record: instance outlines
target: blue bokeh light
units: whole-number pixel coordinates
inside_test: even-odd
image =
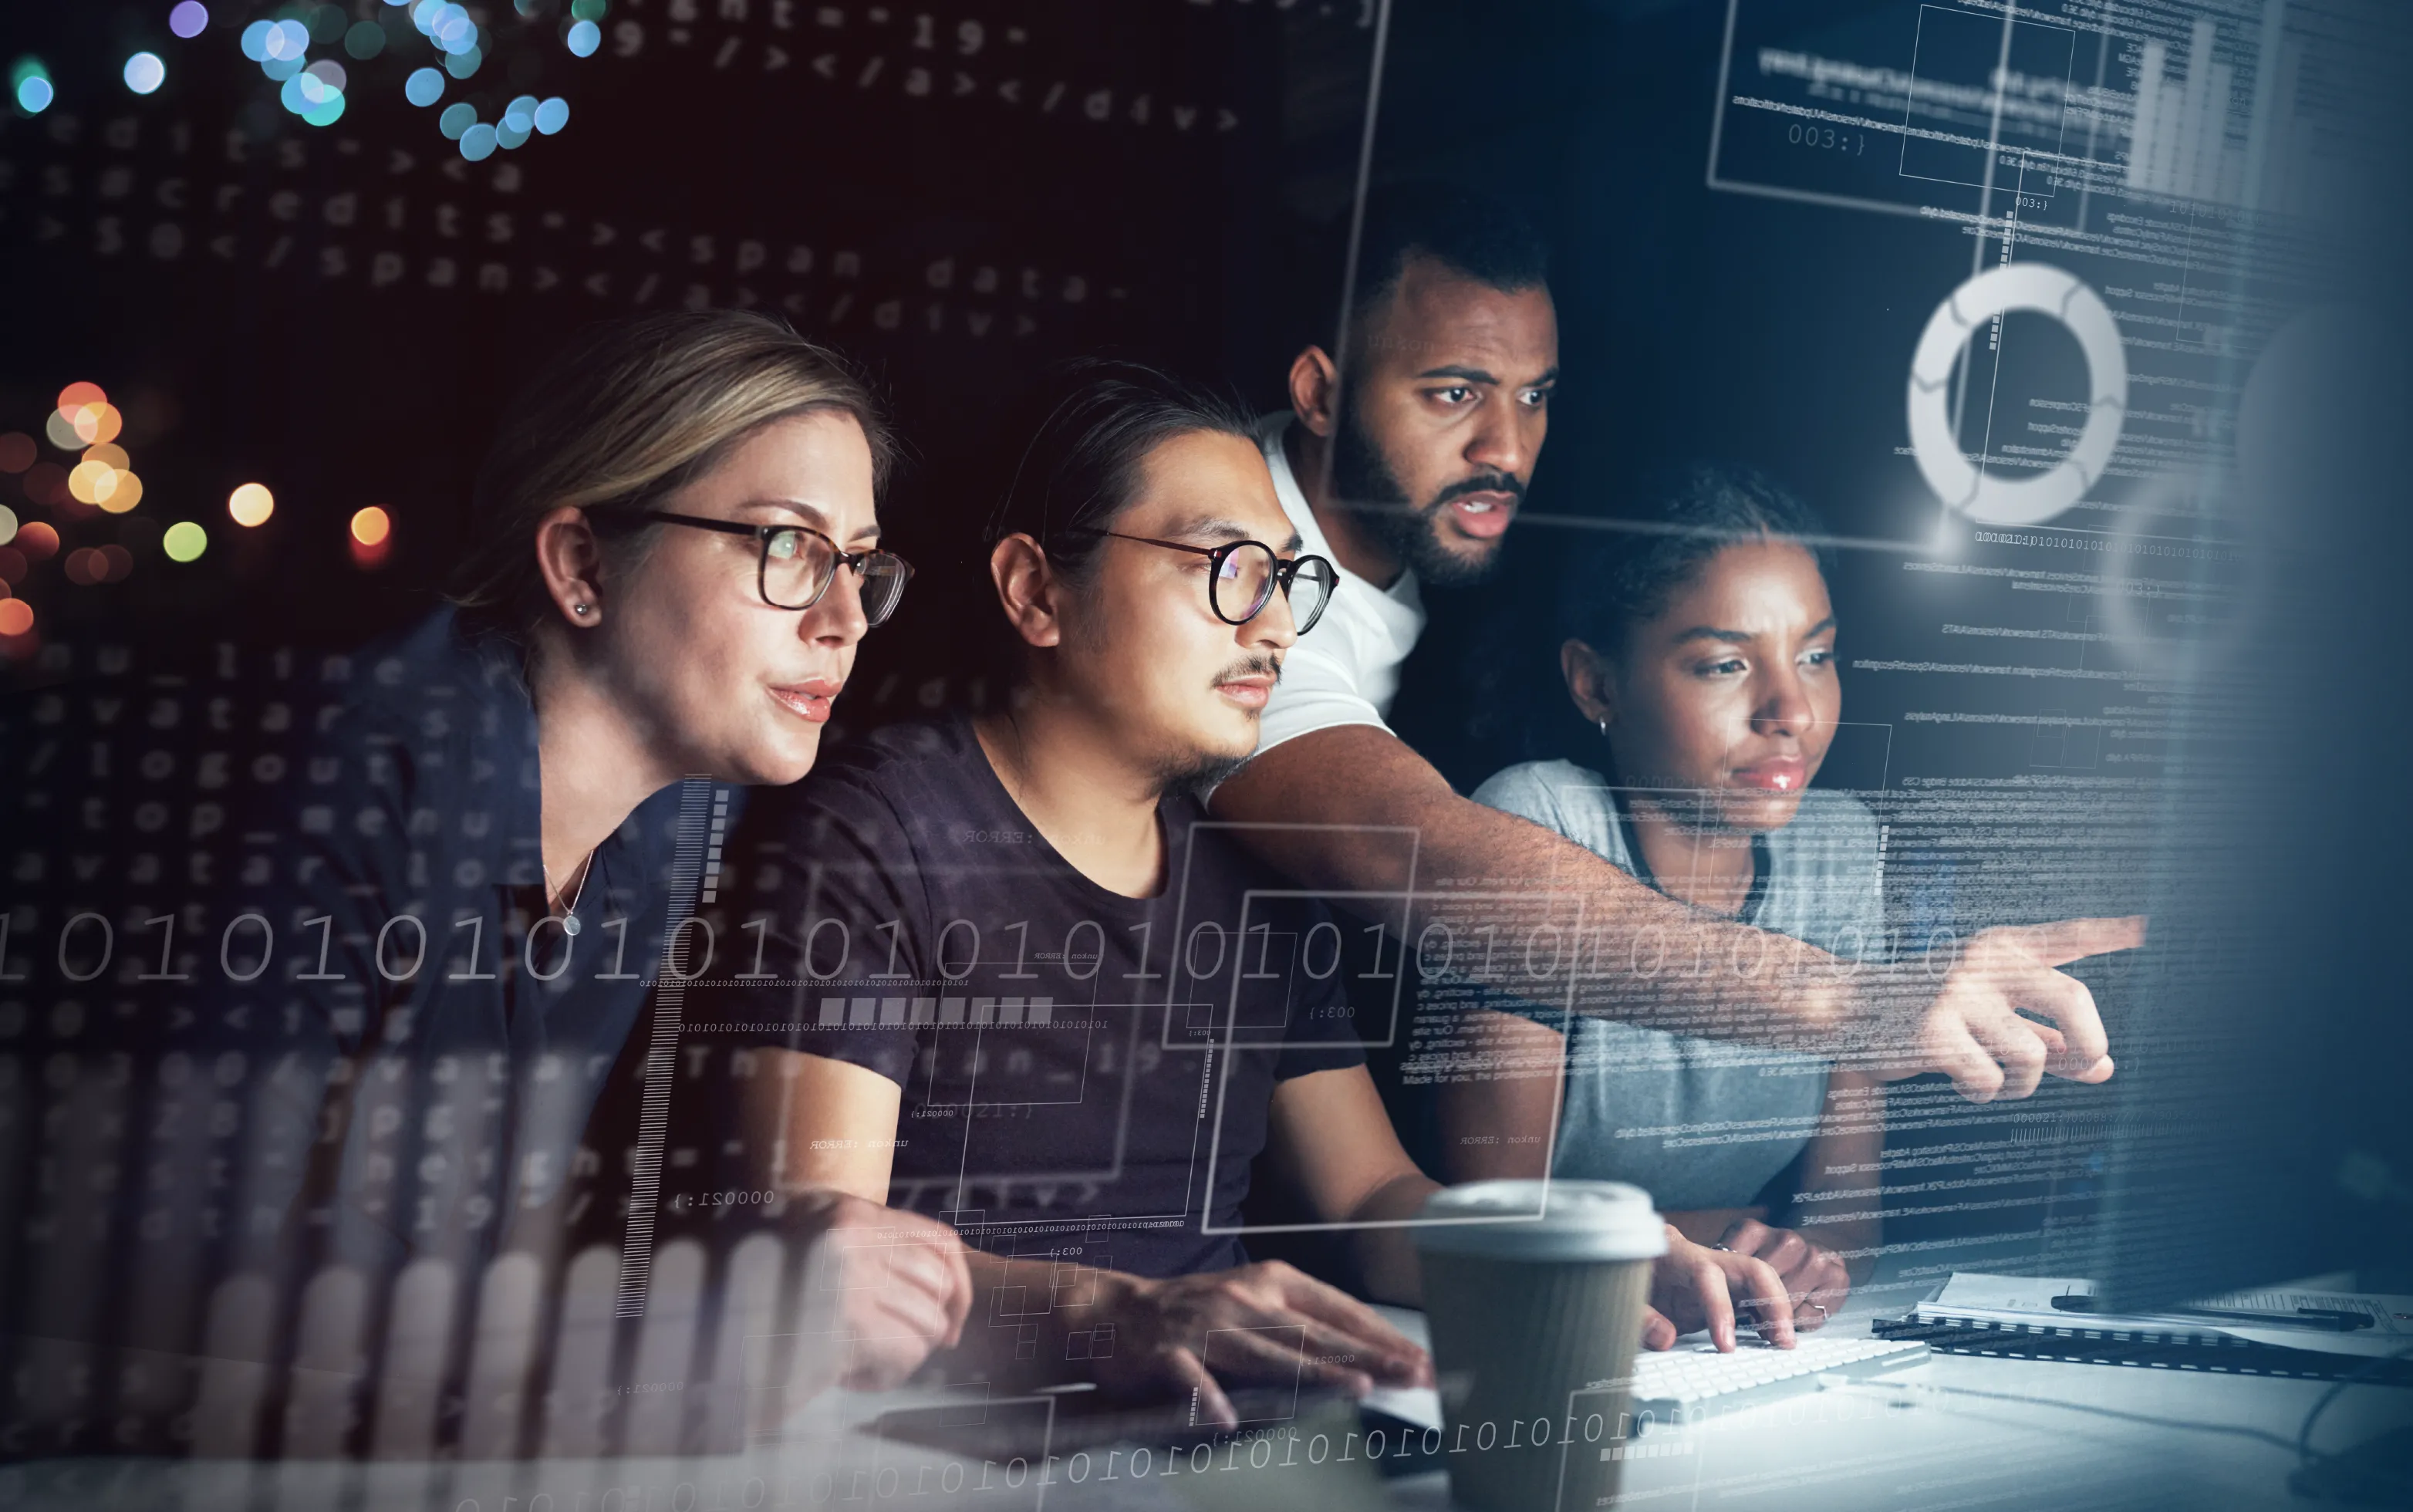
[[[441,98],[445,88],[445,75],[433,67],[422,67],[413,71],[407,80],[405,89],[406,97],[411,105],[422,107],[430,106]]]
[[[477,121],[476,108],[466,100],[448,107],[438,118],[439,130],[447,139],[458,141]]]
[[[171,9],[169,19],[170,29],[177,37],[188,39],[197,36],[207,27],[209,17],[208,8],[198,0],[183,0]]]
[[[29,114],[37,114],[47,109],[55,97],[55,92],[50,79],[36,75],[21,79],[16,89],[16,100],[19,107]]]
[[[471,126],[462,135],[459,145],[463,157],[472,162],[481,161],[491,156],[497,148],[497,133],[492,125],[481,123]]]
[[[123,69],[124,82],[130,90],[139,95],[150,95],[159,88],[165,80],[166,70],[163,61],[151,52],[138,52],[128,58]]]
[[[600,29],[594,21],[581,20],[571,25],[567,35],[567,45],[572,54],[581,58],[590,56],[599,50],[600,42]]]
[[[444,59],[444,70],[457,80],[466,80],[474,75],[482,61],[482,53],[474,47],[465,52],[452,54]]]
[[[274,29],[274,22],[262,20],[253,22],[244,29],[240,37],[240,45],[244,56],[256,62],[265,62],[268,58],[268,38]]]
[[[539,105],[533,114],[533,125],[539,133],[549,136],[557,132],[566,125],[570,112],[568,102],[563,97],[555,96],[547,99]]]

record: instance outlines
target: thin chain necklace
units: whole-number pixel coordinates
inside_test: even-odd
[[[577,916],[577,910],[582,899],[585,886],[593,868],[596,852],[591,850],[580,866],[576,893],[570,897],[562,921],[565,935],[575,938],[583,926]],[[540,864],[540,870],[544,876],[549,902],[559,895],[552,886],[549,870]]]

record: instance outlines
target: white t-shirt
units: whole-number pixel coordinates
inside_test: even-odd
[[[1301,552],[1326,557],[1338,571],[1334,595],[1313,630],[1297,640],[1284,660],[1281,679],[1260,719],[1259,752],[1313,731],[1346,725],[1369,725],[1384,729],[1399,680],[1399,670],[1423,630],[1427,619],[1413,570],[1405,570],[1388,590],[1379,588],[1340,564],[1291,469],[1283,442],[1293,417],[1280,412],[1260,422],[1259,437],[1278,497],[1302,539]]]

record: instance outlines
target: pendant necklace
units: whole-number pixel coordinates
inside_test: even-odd
[[[577,914],[578,906],[583,897],[584,888],[593,867],[595,852],[591,851],[580,867],[577,891],[569,900],[561,921],[566,936],[573,938],[580,933],[582,926]],[[540,870],[544,876],[548,891],[552,892],[549,868],[544,868],[540,864]]]

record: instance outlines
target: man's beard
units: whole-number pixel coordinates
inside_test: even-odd
[[[1344,397],[1332,448],[1332,483],[1340,502],[1426,584],[1443,586],[1466,586],[1485,579],[1499,562],[1498,543],[1475,557],[1463,556],[1443,546],[1440,534],[1442,512],[1454,498],[1479,492],[1502,491],[1521,503],[1525,486],[1512,476],[1496,472],[1480,474],[1450,485],[1427,506],[1414,505],[1360,422],[1355,399]]]

